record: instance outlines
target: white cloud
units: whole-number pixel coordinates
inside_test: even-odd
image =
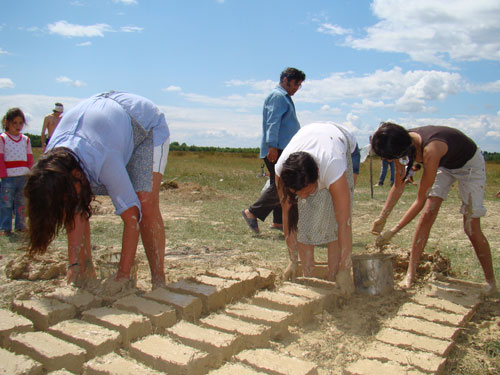
[[[447,97],[458,93],[462,87],[462,77],[457,73],[451,73],[439,71],[427,71],[419,70],[404,72],[398,66],[388,71],[378,70],[371,74],[360,76],[354,76],[352,72],[335,73],[322,80],[306,80],[302,88],[296,95],[296,100],[312,103],[327,103],[347,99],[361,101],[356,108],[361,109],[363,104],[367,108],[390,106],[397,106],[400,111],[411,112],[425,109],[427,101],[443,100]]]
[[[83,47],[91,46],[93,44],[89,41],[85,41],[87,42],[84,42],[76,44],[76,46]]]
[[[82,81],[77,80],[73,80],[65,76],[61,76],[56,78],[56,82],[61,83],[65,83],[71,86],[78,88],[86,86],[86,83]]]
[[[166,88],[162,89],[162,91],[171,92],[180,92],[182,91],[181,87],[172,85],[171,85]]]
[[[119,3],[127,5],[134,5],[138,4],[137,0],[113,0],[114,3]]]
[[[216,2],[221,4],[225,3],[225,0],[216,0]]]
[[[351,34],[353,30],[347,29],[346,29],[338,25],[333,25],[329,23],[322,23],[318,28],[317,30],[318,32],[330,35],[340,35]]]
[[[9,54],[7,51],[1,48],[0,49],[0,55],[5,54]]]
[[[51,34],[56,34],[67,37],[103,37],[105,32],[109,32],[113,31],[109,25],[105,24],[101,24],[87,25],[89,26],[71,24],[66,21],[62,20],[48,25],[48,29]]]
[[[464,61],[492,60],[500,62],[500,25],[498,21],[500,17],[500,3],[496,0],[483,0],[479,1],[461,0],[373,0],[372,9],[375,15],[380,18],[380,22],[366,29],[367,34],[364,38],[346,37],[346,44],[357,49],[374,49],[379,51],[405,53],[409,55],[414,61],[437,64],[445,67],[450,67],[449,60]]]
[[[0,88],[14,88],[15,86],[12,80],[8,78],[0,78]]]
[[[134,32],[139,32],[139,33],[143,31],[143,28],[135,26],[125,26],[120,28],[120,30],[123,32],[131,33]]]

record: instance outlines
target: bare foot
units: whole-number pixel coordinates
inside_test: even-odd
[[[354,284],[351,276],[349,271],[347,270],[339,270],[336,276],[336,281],[337,285],[340,289],[341,293],[342,294],[346,296],[350,295],[354,293]]]
[[[483,287],[480,293],[482,297],[490,297],[499,292],[496,286],[496,283],[487,283],[485,287]]]
[[[399,284],[399,286],[403,289],[410,289],[413,285],[413,279],[410,275],[406,275],[406,276]]]

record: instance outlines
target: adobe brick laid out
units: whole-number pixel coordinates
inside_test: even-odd
[[[63,321],[53,326],[48,329],[49,333],[59,338],[77,345],[86,350],[86,360],[89,360],[97,356],[102,356],[119,348],[122,342],[122,339],[118,331],[109,329],[98,325],[86,322],[82,320],[74,319]]]
[[[370,359],[377,359],[382,362],[393,361],[405,366],[413,367],[417,370],[434,374],[442,371],[446,363],[446,358],[432,353],[419,351],[415,349],[409,350],[403,349],[396,346],[390,345],[380,342],[375,342],[362,352],[360,356]]]
[[[252,270],[247,269],[245,270],[238,269],[236,270],[229,270],[225,268],[218,268],[214,270],[209,270],[205,273],[210,276],[211,276],[240,281],[242,286],[242,297],[245,296],[247,297],[253,294],[257,288],[258,283],[260,283],[260,274]]]
[[[202,303],[200,298],[185,294],[175,293],[163,288],[155,288],[157,289],[143,295],[144,298],[172,306],[177,311],[177,317],[193,322],[198,320],[200,318],[202,311]]]
[[[452,279],[448,279],[451,281],[433,281],[429,283],[425,294],[431,297],[435,297],[441,299],[475,310],[480,302],[480,296],[481,284],[460,281]]]
[[[315,313],[320,313],[323,311],[325,304],[332,303],[335,298],[335,294],[333,291],[326,289],[312,287],[300,284],[293,283],[289,282],[284,282],[280,288],[279,287],[279,292],[285,293],[296,296],[307,298],[314,301],[315,309]]]
[[[254,323],[267,325],[271,327],[271,338],[277,338],[286,336],[288,333],[288,326],[292,324],[294,318],[293,314],[283,311],[270,309],[246,303],[240,303],[226,307],[225,311],[228,315],[247,321]]]
[[[260,291],[251,299],[251,303],[266,308],[290,312],[294,317],[294,323],[301,325],[306,323],[312,319],[314,314],[315,306],[312,300],[303,297],[295,296],[277,291]]]
[[[240,351],[242,346],[241,339],[236,335],[197,325],[184,321],[183,320],[166,330],[166,334],[186,345],[210,353],[213,358],[215,358],[214,367],[220,366],[224,360],[229,360],[236,352]]]
[[[94,295],[83,289],[69,286],[63,287],[57,289],[51,293],[44,296],[47,298],[51,298],[74,306],[77,310],[80,313],[85,310],[102,306],[102,299]]]
[[[196,282],[216,287],[218,291],[222,292],[224,296],[224,304],[233,303],[240,299],[244,296],[245,292],[244,287],[244,283],[238,280],[228,279],[217,277],[205,275],[199,275],[189,280]]]
[[[144,336],[148,335],[152,333],[152,325],[148,318],[141,315],[134,314],[129,312],[107,307],[102,307],[89,310],[82,313],[82,320],[102,326],[109,329],[118,331],[121,335],[123,347],[128,347],[131,341]]]
[[[205,374],[215,361],[215,357],[210,354],[188,346],[178,343],[169,337],[157,335],[151,335],[131,344],[129,351],[133,358],[158,371],[163,371],[169,374],[190,375],[198,375]]]
[[[2,364],[0,370],[0,374],[5,375],[37,375],[42,374],[42,364],[33,360],[25,355],[17,355],[4,349],[0,349],[0,363]]]
[[[289,356],[277,353],[269,349],[257,349],[253,350],[246,350],[236,355],[235,358],[239,361],[259,371],[274,375],[313,375],[317,374],[317,366],[313,363]]]
[[[110,353],[105,356],[95,358],[84,365],[86,375],[158,375],[158,372],[132,359],[121,356],[115,353]]]
[[[266,374],[266,373],[255,370],[243,364],[239,363],[228,363],[218,369],[213,370],[207,374],[210,375],[236,375],[234,374],[241,375],[253,375]]]
[[[467,316],[455,314],[443,311],[436,310],[428,307],[413,303],[410,302],[403,305],[398,312],[398,315],[403,316],[407,316],[414,317],[438,323],[457,327],[463,325],[467,321]]]
[[[376,374],[399,375],[421,375],[426,373],[394,362],[381,362],[377,360],[367,359],[363,359],[349,365],[345,370],[345,375],[372,375]]]
[[[385,323],[384,326],[402,331],[406,331],[421,335],[427,336],[444,340],[454,340],[461,331],[455,327],[436,323],[421,319],[404,316],[397,316]]]
[[[217,314],[212,314],[199,320],[201,325],[238,335],[241,339],[242,343],[242,349],[269,347],[269,341],[271,337],[271,327],[267,325],[247,322],[223,313],[219,313]]]
[[[133,295],[131,295],[118,300],[114,303],[112,307],[123,310],[143,315],[149,318],[154,329],[160,333],[164,331],[164,329],[173,326],[177,321],[176,312],[173,307],[150,300]]]
[[[184,279],[182,279],[176,282],[169,284],[165,287],[173,292],[187,294],[200,298],[203,306],[202,313],[207,314],[212,311],[215,311],[221,308],[225,305],[225,294],[221,290],[214,286],[195,282]]]
[[[60,370],[57,370],[46,374],[49,375],[74,375],[73,373],[64,369]]]
[[[28,332],[24,333],[12,334],[9,338],[9,346],[11,350],[17,354],[26,355],[41,363],[45,371],[53,371],[65,368],[70,371],[76,373],[81,373],[83,364],[85,360],[85,350],[73,344],[55,337],[45,332]]]
[[[41,330],[46,330],[49,326],[57,323],[61,321],[74,318],[76,315],[76,310],[74,306],[54,299],[42,298],[43,299],[20,300],[14,300],[12,304],[12,310],[24,316],[32,321],[36,329]]]
[[[14,332],[20,333],[25,332],[33,331],[33,323],[28,319],[20,315],[4,309],[0,309],[0,347],[6,348],[8,344],[7,340],[10,334]]]
[[[394,346],[414,348],[423,351],[431,352],[441,356],[446,356],[451,349],[454,343],[452,340],[443,340],[425,336],[417,335],[409,332],[401,331],[390,328],[384,328],[377,333],[376,338],[377,340]]]

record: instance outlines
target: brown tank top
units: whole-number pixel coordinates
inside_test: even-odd
[[[450,169],[455,169],[463,167],[474,155],[476,153],[477,149],[476,143],[460,131],[454,128],[443,126],[437,126],[430,125],[411,129],[407,131],[417,133],[422,139],[422,155],[424,147],[432,141],[437,140],[445,142],[448,147],[448,151],[441,159],[438,166]]]

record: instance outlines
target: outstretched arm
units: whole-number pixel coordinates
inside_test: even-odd
[[[287,199],[285,202],[283,200],[284,196],[281,185],[280,177],[277,174],[275,177],[275,181],[278,193],[282,208],[283,227],[285,239],[287,245],[289,256],[289,263],[285,272],[284,277],[285,281],[286,279],[295,279],[298,266],[298,255],[297,240],[296,231],[290,232],[288,226],[288,214],[291,206]]]
[[[383,208],[378,217],[374,222],[371,229],[371,233],[377,235],[381,233],[385,226],[387,219],[395,206],[404,192],[405,186],[403,179],[405,175],[405,166],[400,163],[398,159],[394,162],[395,166],[395,180],[393,185],[389,193]]]
[[[137,249],[140,231],[139,222],[140,214],[137,206],[132,206],[126,210],[120,215],[124,224],[122,239],[122,248],[119,269],[116,276],[116,279],[130,279],[130,272],[133,265]]]

